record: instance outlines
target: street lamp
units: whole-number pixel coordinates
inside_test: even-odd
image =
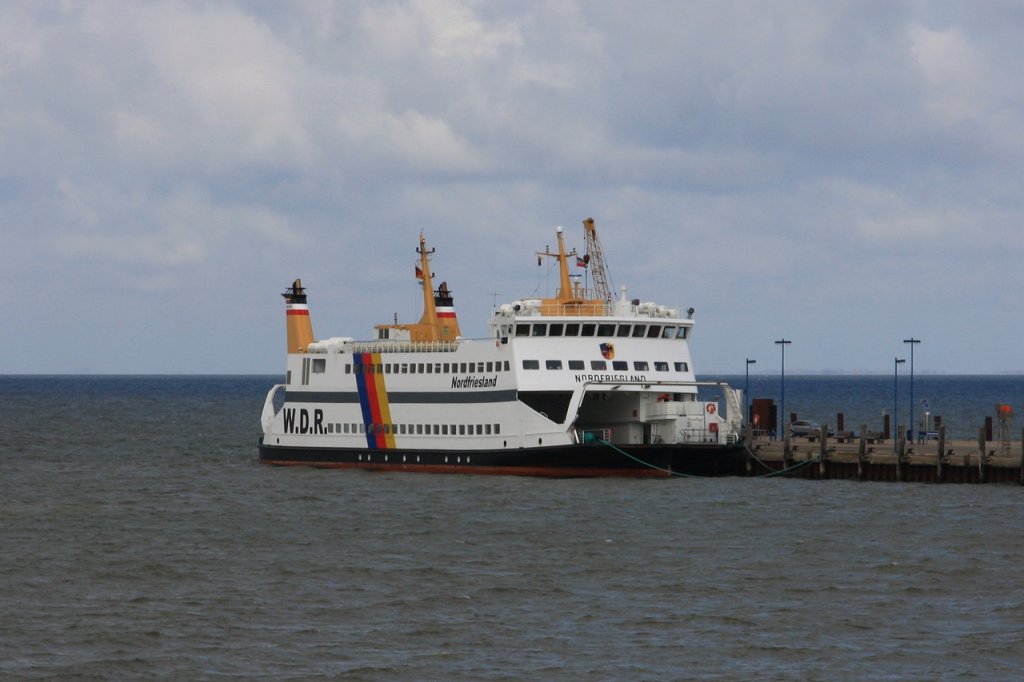
[[[903,341],[906,344],[910,344],[910,372],[910,421],[909,426],[912,435],[915,427],[914,422],[914,345],[921,343],[921,341],[912,337]],[[913,437],[911,437],[911,441],[913,441]]]
[[[894,453],[897,452],[897,438],[899,425],[898,422],[898,368],[899,364],[906,363],[905,359],[894,358],[894,400],[893,423],[893,432],[894,436],[893,441],[893,449]]]
[[[781,403],[780,428],[779,437],[785,438],[785,361],[785,347],[793,342],[784,338],[773,342],[781,347]]]
[[[755,364],[757,360],[746,359],[746,372],[745,395],[745,412],[744,421],[750,421],[749,394],[749,369],[751,364]]]

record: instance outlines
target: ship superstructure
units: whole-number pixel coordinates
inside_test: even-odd
[[[423,284],[424,312],[417,324],[377,324],[372,341],[339,336],[313,341],[305,292],[299,279],[285,292],[289,356],[285,383],[272,388],[264,405],[260,458],[267,463],[423,471],[571,476],[615,475],[666,476],[679,471],[712,466],[738,448],[741,413],[739,396],[724,383],[708,384],[722,399],[700,400],[688,345],[694,328],[693,312],[628,298],[624,287],[612,301],[603,253],[592,254],[592,243],[600,246],[592,220],[584,221],[589,251],[583,256],[566,250],[562,229],[557,230],[558,249],[537,254],[556,259],[560,285],[553,297],[520,299],[495,307],[485,339],[462,338],[447,282],[435,286],[426,239],[421,234],[415,275]],[[570,276],[570,265],[597,268],[595,295]]]

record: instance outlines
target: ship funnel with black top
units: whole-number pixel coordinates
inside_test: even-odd
[[[287,352],[290,354],[305,353],[307,348],[314,340],[306,294],[300,279],[296,279],[291,287],[282,294],[286,303]]]

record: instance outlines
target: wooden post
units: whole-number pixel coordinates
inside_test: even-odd
[[[890,420],[890,415],[883,415],[883,440],[887,440],[891,437]]]
[[[845,431],[845,417],[844,413],[840,412],[836,414],[837,418],[837,423],[836,432]]]
[[[1019,480],[1021,485],[1024,485],[1024,430],[1022,430],[1021,439],[1021,449],[1020,472],[1020,478]]]
[[[986,435],[986,427],[982,426],[979,430],[978,435],[978,459],[979,483],[985,483],[984,468],[985,457]]]
[[[945,436],[946,434],[945,425],[940,425],[938,428],[938,433],[936,467],[936,482],[944,482],[944,476],[943,461],[945,454]]]
[[[754,446],[753,441],[753,426],[751,422],[747,421],[744,427],[743,439],[746,446],[746,454],[745,463],[746,475],[748,476],[752,475],[753,469],[753,450]]]
[[[866,468],[865,464],[866,452],[866,436],[867,428],[866,424],[862,424],[860,434],[858,456],[858,480],[864,480],[866,475]]]
[[[792,464],[791,435],[790,429],[786,428],[783,438],[784,438],[783,443],[784,446],[783,451],[783,468],[788,469]]]
[[[823,479],[826,478],[826,469],[825,460],[827,449],[827,427],[823,424],[820,428],[819,440],[820,444],[819,451],[819,465],[818,467],[819,479]]]
[[[896,480],[902,482],[903,480],[903,463],[906,447],[906,432],[903,424],[898,424],[896,436],[897,442],[896,465]]]

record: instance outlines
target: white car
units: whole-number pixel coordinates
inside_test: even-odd
[[[821,431],[821,425],[815,422],[806,420],[801,420],[790,423],[790,431],[792,436],[818,436]],[[828,436],[833,435],[832,431],[828,430]]]

